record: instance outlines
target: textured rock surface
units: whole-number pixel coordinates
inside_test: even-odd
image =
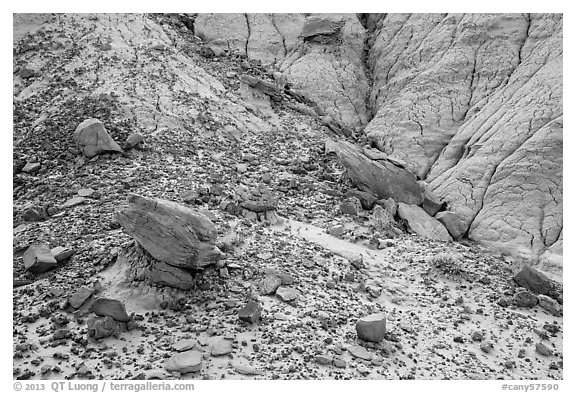
[[[129,207],[125,210],[118,213],[118,221],[128,233],[132,236],[156,259],[175,267],[189,268],[200,267],[213,262],[219,258],[220,254],[214,243],[216,239],[216,229],[213,223],[204,215],[182,205],[169,201],[132,195],[129,199]]]
[[[130,318],[123,303],[115,299],[99,298],[94,301],[92,305],[93,312],[100,316],[109,316],[115,320],[122,322],[128,322]]]
[[[86,156],[90,158],[100,154],[112,152],[123,152],[120,147],[112,138],[108,133],[103,123],[97,119],[87,119],[78,125],[73,135],[74,141],[84,154]]]
[[[187,290],[192,288],[194,284],[193,278],[191,274],[185,270],[172,266],[163,262],[157,262],[152,265],[147,272],[146,275],[149,280],[159,285],[167,286],[184,290]]]
[[[203,356],[202,352],[194,350],[188,350],[190,351],[180,352],[175,354],[167,360],[165,364],[165,368],[169,371],[175,371],[181,373],[187,373],[200,371],[202,364]]]
[[[375,314],[372,314],[361,318],[357,321],[355,326],[358,337],[363,340],[368,341],[375,342],[379,342],[383,340],[386,332],[386,315],[383,313],[379,313]]]
[[[326,153],[335,152],[339,159],[346,168],[348,176],[354,184],[354,185],[362,190],[371,192],[375,194],[380,198],[386,199],[390,197],[397,201],[412,204],[419,204],[423,201],[423,197],[421,189],[413,173],[401,168],[386,160],[375,161],[370,159],[363,154],[362,150],[347,142],[343,141],[336,142],[329,139],[326,143]]]
[[[504,248],[552,267],[561,265],[562,199],[562,54],[562,14],[318,14],[302,16],[291,14],[284,25],[291,34],[285,57],[280,59],[278,50],[272,51],[283,74],[296,90],[302,91],[337,122],[351,128],[365,128],[364,132],[379,149],[404,161],[410,170],[429,182],[438,197],[463,219],[470,238]],[[213,23],[213,41],[239,41],[238,47],[252,46],[260,50],[243,50],[250,58],[264,58],[265,38],[281,36],[270,28],[267,17],[250,15],[218,16],[220,23],[209,22],[217,17],[199,16],[205,30]],[[262,30],[270,33],[259,36],[248,34],[247,20],[251,20],[250,31]]]
[[[401,219],[404,220],[409,231],[417,234],[425,238],[448,241],[452,239],[445,226],[443,225],[437,220],[430,216],[420,207],[413,205],[408,205],[404,203],[398,203],[398,214]]]
[[[50,250],[45,244],[33,244],[26,250],[23,256],[23,260],[25,269],[35,274],[39,274],[44,272],[52,268],[57,266],[57,262]]]

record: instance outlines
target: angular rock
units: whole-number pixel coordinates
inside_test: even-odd
[[[110,316],[115,320],[121,322],[126,322],[130,321],[130,318],[126,311],[124,304],[118,300],[102,298],[97,298],[92,305],[92,311],[100,316]]]
[[[436,240],[449,241],[452,239],[445,226],[443,225],[437,220],[430,216],[420,207],[413,205],[408,205],[404,203],[398,203],[398,214],[400,218],[404,220],[409,231],[423,237]]]
[[[538,297],[539,306],[550,313],[551,315],[556,316],[561,316],[562,314],[562,306],[555,300],[548,296],[540,294],[540,295],[536,296]]]
[[[282,301],[289,302],[296,300],[299,297],[300,293],[299,291],[293,288],[281,286],[276,290],[276,294]]]
[[[332,236],[336,237],[340,237],[343,235],[345,228],[345,226],[343,225],[336,225],[329,228],[328,233]]]
[[[171,371],[178,372],[182,374],[187,373],[196,372],[200,371],[202,366],[203,356],[202,352],[194,350],[188,350],[190,351],[181,352],[173,355],[166,361],[165,366],[166,370]]]
[[[22,168],[22,172],[28,173],[32,173],[36,172],[40,169],[41,165],[40,163],[34,162],[29,162]]]
[[[185,206],[166,200],[135,195],[131,195],[128,200],[129,204],[128,208],[117,214],[117,220],[127,233],[136,239],[140,245],[156,259],[169,265],[181,268],[199,268],[219,260],[223,253],[214,245],[217,234],[215,225],[204,215]]]
[[[376,202],[376,204],[381,206],[387,210],[393,218],[396,215],[397,211],[397,203],[392,198],[388,198],[386,199],[381,199]]]
[[[50,251],[58,263],[62,262],[70,258],[75,252],[73,249],[66,247],[62,246],[53,247]]]
[[[331,35],[337,33],[344,26],[345,22],[343,19],[334,20],[322,17],[315,16],[307,18],[300,35],[305,38],[310,37],[317,35]]]
[[[32,204],[30,204],[25,207],[25,209],[22,214],[22,219],[25,221],[32,222],[36,222],[45,220],[47,217],[47,213],[44,208],[43,208],[39,206],[35,206]]]
[[[433,217],[442,209],[443,205],[442,201],[435,195],[430,188],[425,182],[421,181],[420,184],[422,188],[423,194],[424,199],[422,205],[422,209],[428,214]]]
[[[369,361],[372,359],[372,354],[366,350],[367,349],[363,347],[358,345],[352,345],[347,348],[347,349],[353,357],[358,358]]]
[[[551,348],[550,348],[545,344],[541,342],[540,342],[535,345],[536,354],[537,353],[546,357],[551,356],[553,352]]]
[[[360,318],[356,323],[356,331],[359,338],[365,341],[375,342],[379,342],[383,340],[385,336],[386,330],[386,315],[383,313],[376,313]]]
[[[462,219],[455,213],[448,211],[444,211],[436,213],[435,218],[439,221],[445,226],[452,237],[456,240],[461,239],[467,231],[466,225]]]
[[[87,200],[87,198],[80,196],[75,196],[59,206],[60,209],[64,209],[72,207],[85,203]]]
[[[364,210],[372,210],[378,199],[376,195],[371,192],[368,192],[356,190],[350,190],[344,195],[350,198],[356,198],[360,201],[361,205]]]
[[[275,275],[269,275],[263,279],[260,283],[259,285],[260,289],[260,293],[263,295],[270,295],[275,293],[278,288],[282,283],[279,277]]]
[[[25,269],[35,274],[39,274],[44,272],[52,268],[57,266],[57,262],[47,245],[42,244],[33,244],[26,250],[23,256],[23,260]]]
[[[539,301],[538,297],[529,291],[524,289],[516,292],[512,299],[513,304],[519,307],[527,308],[531,308],[537,305]]]
[[[261,307],[257,302],[253,301],[249,301],[243,308],[238,311],[238,315],[239,319],[249,323],[256,323],[260,320],[261,314]]]
[[[94,290],[84,287],[82,287],[76,291],[73,295],[69,297],[68,302],[73,308],[77,309],[81,307],[90,297],[94,292]]]
[[[555,282],[549,278],[543,273],[530,266],[524,266],[519,272],[514,275],[513,279],[518,285],[527,289],[536,294],[551,295],[555,293]]]
[[[167,264],[163,262],[156,262],[150,267],[146,273],[146,277],[151,281],[159,285],[186,290],[191,289],[194,285],[194,280],[191,274],[184,270]]]
[[[240,78],[241,82],[245,83],[251,87],[273,98],[277,99],[281,99],[282,92],[278,86],[274,83],[269,82],[249,75],[242,75]]]
[[[387,161],[374,161],[365,156],[359,148],[348,142],[342,141],[337,142],[327,139],[325,149],[326,153],[334,152],[346,169],[346,173],[354,185],[361,190],[374,193],[379,198],[393,198],[395,201],[418,205],[423,202],[423,194],[414,174]]]
[[[194,339],[183,339],[178,341],[173,345],[173,349],[177,351],[177,352],[181,352],[186,351],[192,349],[196,346],[198,340]]]
[[[112,152],[122,152],[122,150],[118,144],[113,140],[106,130],[103,123],[99,119],[90,118],[92,119],[87,119],[78,125],[73,135],[73,140],[86,157],[90,158],[100,154]]]
[[[232,352],[232,342],[223,338],[219,338],[212,346],[211,351],[211,355],[214,356],[221,356],[226,355]]]

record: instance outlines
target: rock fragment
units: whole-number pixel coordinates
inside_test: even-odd
[[[111,316],[114,320],[122,322],[127,322],[131,320],[127,313],[124,304],[118,300],[113,299],[101,298],[97,298],[92,305],[92,311],[100,316]]]
[[[91,289],[86,287],[81,287],[71,296],[69,297],[68,302],[73,308],[77,309],[81,307],[88,299],[95,292]]]
[[[242,309],[238,311],[238,315],[239,319],[249,323],[255,323],[259,321],[261,316],[261,307],[257,302],[253,301],[249,301]]]
[[[404,221],[409,231],[417,234],[422,237],[435,240],[450,241],[452,239],[445,226],[443,225],[437,220],[430,216],[423,210],[419,207],[415,205],[408,205],[404,203],[398,203],[398,214]]]
[[[202,366],[203,356],[202,352],[194,350],[189,350],[172,355],[166,362],[165,365],[166,370],[171,371],[177,372],[182,374],[187,373],[196,372],[200,371]]]
[[[435,218],[445,226],[452,237],[457,240],[463,237],[467,230],[466,225],[462,219],[455,213],[448,211],[444,211],[436,214]]]
[[[100,154],[112,152],[122,152],[122,150],[118,144],[113,140],[106,130],[103,123],[99,119],[90,118],[92,119],[87,119],[78,125],[73,135],[73,139],[78,147],[86,157],[90,158]]]
[[[541,294],[549,296],[555,292],[555,288],[554,281],[549,278],[543,273],[530,266],[524,266],[513,278],[516,283],[520,286],[525,288],[536,294]]]
[[[383,313],[376,313],[360,318],[356,323],[356,331],[359,338],[365,341],[375,342],[379,342],[383,340],[385,336],[386,330],[386,315]]]
[[[35,274],[39,274],[57,266],[57,262],[47,245],[43,244],[33,244],[26,250],[23,256],[24,265],[25,269]]]

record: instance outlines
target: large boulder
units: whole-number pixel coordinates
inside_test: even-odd
[[[92,305],[92,311],[96,314],[100,316],[108,316],[119,322],[126,322],[130,321],[130,318],[123,303],[115,299],[99,298],[94,301]]]
[[[550,296],[554,298],[558,296],[557,291],[557,284],[543,273],[530,266],[524,266],[519,272],[514,275],[513,279],[518,285],[525,288],[538,295],[539,294]]]
[[[423,203],[423,194],[414,174],[407,170],[396,165],[389,161],[383,160],[375,161],[370,159],[363,153],[361,149],[350,143],[345,141],[335,141],[327,139],[325,149],[326,153],[334,152],[340,161],[346,169],[347,175],[355,186],[364,191],[373,193],[382,199],[391,198],[399,202],[417,205]]]
[[[78,125],[73,135],[73,140],[85,156],[90,158],[100,154],[112,152],[122,152],[122,150],[118,144],[113,140],[106,130],[103,123],[99,119],[90,118],[92,119],[87,119]]]
[[[222,254],[214,244],[217,236],[216,226],[204,214],[180,204],[166,200],[135,195],[130,195],[128,208],[117,214],[117,220],[127,233],[133,237],[147,251],[157,260],[178,268],[200,268],[218,260]]]
[[[398,215],[405,223],[409,231],[423,237],[436,240],[450,241],[452,239],[445,226],[443,225],[437,220],[430,216],[421,208],[415,205],[410,205],[403,203],[398,203]]]
[[[461,239],[464,235],[467,229],[466,225],[460,217],[456,213],[448,211],[444,211],[436,214],[435,218],[439,221],[446,227],[450,234],[454,239]]]
[[[52,268],[57,266],[57,262],[51,252],[49,247],[44,244],[32,244],[25,252],[23,256],[24,265],[25,269],[35,274],[39,274],[44,272]]]

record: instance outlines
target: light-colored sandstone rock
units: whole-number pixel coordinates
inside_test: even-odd
[[[408,230],[421,236],[426,238],[438,240],[449,241],[452,239],[445,226],[443,225],[437,220],[430,216],[420,207],[413,205],[408,205],[404,203],[398,203],[398,215],[406,224]]]
[[[221,253],[214,245],[216,238],[216,227],[206,216],[187,207],[170,201],[133,195],[129,199],[129,207],[117,214],[118,221],[125,231],[136,239],[155,259],[175,267],[184,268],[194,268],[201,267],[214,262],[220,258]]]
[[[175,371],[181,373],[185,373],[198,372],[202,368],[202,364],[203,356],[202,352],[194,350],[187,351],[181,352],[175,354],[166,361],[165,366],[166,370],[171,371]]]
[[[90,158],[100,154],[112,152],[122,152],[122,150],[118,144],[113,140],[106,130],[103,123],[99,119],[90,118],[92,119],[87,119],[78,125],[73,135],[73,140],[84,155]]]

